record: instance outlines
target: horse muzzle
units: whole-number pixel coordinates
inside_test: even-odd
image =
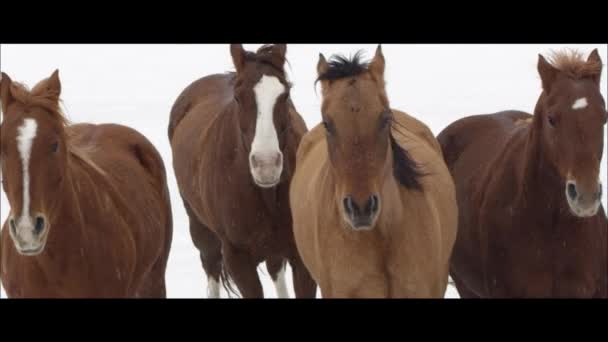
[[[49,228],[46,218],[42,215],[39,214],[33,217],[21,217],[17,219],[11,216],[9,219],[9,233],[19,254],[26,256],[34,256],[40,254],[44,249],[47,240]]]

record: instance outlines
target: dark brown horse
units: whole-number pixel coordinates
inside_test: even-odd
[[[586,60],[577,52],[556,53],[550,62],[539,55],[538,67],[543,89],[533,115],[515,111],[467,117],[450,125],[438,137],[456,184],[460,215],[457,241],[451,263],[451,273],[461,297],[606,297],[608,272],[608,221],[601,205],[601,189],[599,174],[604,142],[604,127],[607,117],[605,103],[599,88],[602,63],[596,49]]]
[[[284,69],[286,45],[264,46],[255,53],[245,51],[241,45],[230,45],[236,73],[210,75],[198,80],[185,89],[172,108],[169,129],[169,137],[173,151],[173,163],[181,195],[190,220],[190,230],[194,244],[199,250],[202,263],[208,278],[208,297],[219,297],[219,280],[230,286],[227,281],[230,276],[244,297],[263,297],[263,290],[257,272],[257,265],[264,261],[276,286],[279,297],[287,297],[284,275],[285,260],[289,261],[293,269],[295,293],[297,297],[315,297],[316,286],[298,255],[294,241],[288,195],[289,183],[295,167],[295,153],[301,137],[307,130],[305,123],[295,109],[289,96],[290,85],[287,80]]]
[[[2,73],[0,92],[4,120],[0,128],[1,134],[0,157],[3,180],[2,185],[10,204],[10,214],[3,227],[0,249],[2,283],[9,297],[166,297],[165,272],[172,236],[172,214],[164,166],[160,155],[147,139],[132,129],[116,125],[68,124],[59,107],[61,85],[56,70],[51,77],[40,82],[30,91]]]

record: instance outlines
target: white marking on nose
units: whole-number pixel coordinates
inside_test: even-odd
[[[22,163],[23,171],[23,204],[20,221],[25,219],[29,221],[30,201],[29,185],[30,181],[29,172],[29,164],[33,142],[36,136],[37,124],[35,120],[28,117],[18,129],[17,142],[18,151],[19,151]]]
[[[582,98],[577,99],[572,106],[572,109],[576,110],[586,108],[588,104],[586,97],[582,97]]]
[[[251,154],[262,153],[275,153],[280,152],[277,134],[274,126],[273,117],[274,107],[277,99],[281,94],[285,92],[285,86],[279,81],[277,77],[271,76],[263,75],[259,82],[255,85],[254,90],[257,107],[257,114],[255,135],[252,143],[251,150]]]
[[[275,288],[277,293],[277,297],[282,299],[285,298],[289,298],[286,281],[285,278],[285,267],[282,267],[278,274],[276,281],[274,281]]]

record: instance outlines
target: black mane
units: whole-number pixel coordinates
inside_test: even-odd
[[[418,179],[426,175],[419,171],[417,163],[411,158],[407,150],[403,149],[396,141],[392,132],[389,134],[390,138],[391,147],[393,154],[393,172],[394,176],[400,184],[408,189],[422,191],[422,185]]]
[[[328,68],[325,72],[318,76],[317,81],[327,80],[331,81],[339,79],[358,75],[368,70],[369,62],[361,62],[362,51],[358,51],[355,55],[350,58],[348,58],[342,55],[333,55],[328,62]]]

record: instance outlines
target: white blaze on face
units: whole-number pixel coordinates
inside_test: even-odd
[[[279,96],[285,92],[285,86],[279,81],[277,77],[271,76],[263,75],[260,80],[253,89],[255,94],[257,109],[257,116],[256,120],[255,133],[251,147],[250,158],[250,168],[255,181],[262,186],[272,184],[278,182],[282,169],[282,154],[279,147],[278,138],[273,119],[274,107]]]
[[[28,117],[18,129],[17,142],[18,149],[22,163],[23,187],[23,206],[21,212],[21,221],[29,220],[30,214],[30,195],[29,186],[30,182],[29,171],[29,164],[33,142],[36,136],[37,124],[35,120]]]
[[[578,99],[573,103],[572,108],[573,109],[575,110],[582,109],[586,108],[588,105],[587,99],[584,97]]]

